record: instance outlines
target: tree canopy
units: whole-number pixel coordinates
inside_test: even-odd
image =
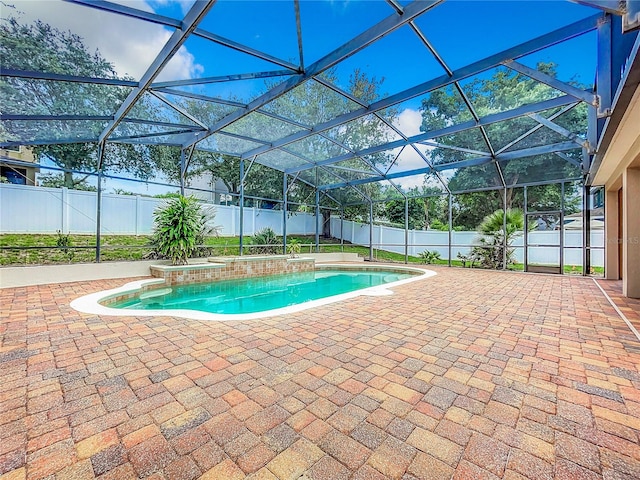
[[[487,157],[506,147],[505,152],[565,141],[567,138],[540,124],[527,115],[510,120],[490,124],[484,128],[488,142],[479,128],[473,128],[449,135],[444,135],[433,139],[433,146],[425,154],[434,165],[452,164]],[[453,193],[493,188],[502,186],[499,169],[507,186],[507,208],[524,203],[521,184],[549,179],[579,178],[580,172],[578,168],[555,154],[547,154],[518,159],[471,165],[445,171],[450,172],[449,187]],[[462,89],[479,117],[510,110],[522,105],[543,101],[558,96],[558,92],[550,87],[505,67],[494,69],[492,76],[477,78],[463,85]],[[422,103],[422,131],[429,132],[467,121],[473,117],[463,97],[453,85],[432,92]],[[475,229],[485,216],[502,207],[502,191],[480,192],[455,195],[454,216],[457,223],[466,228]],[[551,118],[572,133],[586,134],[586,107],[583,105],[562,111],[560,107],[539,113],[546,118]],[[553,184],[534,189],[529,197],[529,209],[546,208],[552,197],[560,208],[559,190]],[[537,69],[555,78],[557,65],[550,63],[540,63]],[[577,144],[575,150],[567,151],[567,156],[579,159],[580,150]],[[526,137],[522,135],[534,129],[533,133]],[[573,189],[574,185],[568,182],[567,189]]]
[[[40,71],[57,74],[114,79],[119,78],[113,65],[104,58],[98,51],[91,53],[79,36],[53,27],[41,21],[36,21],[32,24],[23,24],[15,17],[11,16],[0,22],[0,62],[4,68],[31,71]],[[3,99],[3,112],[33,115],[62,115],[103,117],[112,115],[130,92],[130,87],[87,83],[12,77],[4,77],[0,82],[0,94]],[[96,143],[82,140],[97,137],[107,124],[105,120],[68,120],[42,120],[35,122],[12,121],[8,122],[12,130],[35,141],[42,139],[59,139],[61,144],[35,145],[32,149],[39,160],[47,159],[63,170],[63,185],[72,188],[84,184],[87,175],[73,175],[73,171],[96,172],[98,148]],[[109,172],[127,172],[138,178],[146,179],[153,175],[155,164],[145,146],[110,142],[105,150],[104,167]],[[12,132],[5,129],[0,134],[0,140],[13,140]],[[67,143],[74,140],[79,143]]]

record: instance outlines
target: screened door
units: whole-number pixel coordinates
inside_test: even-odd
[[[525,271],[529,272],[562,274],[563,270],[563,225],[564,219],[561,211],[547,211],[543,212],[530,212],[525,215]]]

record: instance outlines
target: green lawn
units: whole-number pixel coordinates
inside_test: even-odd
[[[95,262],[95,235],[69,235],[70,245],[67,249],[56,246],[60,236],[56,234],[1,234],[0,239],[0,265],[28,265]],[[101,261],[132,260],[139,260],[149,257],[148,236],[119,235],[102,235],[101,240]],[[239,237],[209,237],[206,242],[208,256],[239,255]],[[369,248],[346,243],[342,247],[338,239],[321,239],[320,252],[353,252],[364,258],[369,258]],[[399,263],[404,263],[405,255],[374,249],[374,260]],[[301,244],[301,253],[315,252],[315,236],[288,236],[288,240],[295,239]],[[582,268],[568,265],[564,267],[567,274],[582,274]],[[421,264],[422,260],[418,257],[408,256],[409,263]],[[522,271],[525,267],[521,264],[510,265],[511,270]],[[592,267],[592,273],[603,274],[604,269],[600,267]],[[462,261],[452,259],[452,265],[462,267]],[[447,260],[438,260],[436,264],[447,265]],[[244,245],[249,245],[248,237]],[[249,249],[244,253],[250,253]]]

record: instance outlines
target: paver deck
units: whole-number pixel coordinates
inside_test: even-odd
[[[300,313],[256,321],[217,323],[171,318],[101,317],[77,313],[68,302],[81,295],[124,284],[123,280],[95,281],[0,290],[1,311],[0,384],[0,473],[3,479],[125,479],[142,477],[156,479],[398,479],[640,479],[640,344],[591,279],[459,269],[436,268],[438,276],[396,288],[393,296],[359,298]]]

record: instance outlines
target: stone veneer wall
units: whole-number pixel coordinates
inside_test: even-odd
[[[308,258],[291,258],[287,256],[252,257],[215,258],[209,259],[209,263],[180,266],[150,266],[152,277],[164,279],[166,285],[185,284],[263,276],[278,274],[285,274],[306,271],[311,271],[315,269],[315,260]]]

